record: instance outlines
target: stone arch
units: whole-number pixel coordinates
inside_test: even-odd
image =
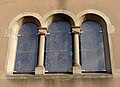
[[[74,27],[76,24],[76,18],[75,14],[72,13],[72,12],[65,10],[53,10],[53,11],[46,13],[43,17],[43,27],[49,27],[47,26],[51,23],[53,16],[53,15],[58,14],[62,14],[66,15],[71,18],[74,23]]]
[[[78,27],[83,20],[85,15],[88,14],[94,14],[99,16],[105,21],[107,25],[107,29],[108,33],[111,33],[115,31],[115,29],[114,24],[113,26],[109,18],[103,13],[97,10],[89,9],[88,10],[84,10],[78,13],[77,16],[78,21],[77,22]]]
[[[32,22],[40,26],[37,27],[41,26],[42,17],[39,15],[35,13],[31,12],[24,12],[26,13],[22,13],[15,17],[14,17],[9,26],[7,30],[6,31],[6,36],[9,37],[8,46],[7,50],[6,63],[6,67],[5,65],[6,70],[6,74],[8,75],[12,75],[14,70],[15,61],[16,57],[17,44],[18,40],[18,33],[21,26],[23,24],[27,22]]]
[[[14,26],[18,24],[17,23],[22,21],[24,17],[28,16],[33,17],[39,21],[42,26],[42,17],[38,14],[31,12],[24,12],[26,13],[22,13],[13,18],[8,27],[5,33],[6,34],[4,35],[9,37],[10,36],[12,32],[14,27],[16,27]]]
[[[76,18],[76,16],[72,13],[68,11],[64,10],[55,10],[50,12],[49,12],[43,16],[43,26],[41,27],[45,27],[49,30],[47,31],[51,34],[46,38],[46,48],[44,49],[46,49],[45,53],[46,51],[45,60],[45,65],[46,71],[48,71],[50,73],[54,72],[57,73],[72,73],[72,68],[73,54],[72,36],[72,34],[70,32],[72,31],[71,26],[75,26]],[[48,62],[48,60],[55,61],[53,62],[57,65],[53,65],[52,62]],[[57,52],[53,52],[48,50],[50,49],[55,51],[57,48]],[[63,59],[67,63],[62,64]],[[62,55],[65,56],[60,59],[61,54]],[[52,27],[54,26],[56,25],[58,26],[56,26],[57,28],[56,28]],[[55,49],[50,48],[52,47],[53,45]],[[69,51],[70,52],[72,55],[69,55]],[[58,60],[60,60],[58,64],[57,63]],[[60,26],[58,27],[59,26],[57,25],[62,25],[60,28]],[[64,46],[61,44],[65,44]],[[49,49],[49,45],[51,46]],[[50,57],[53,56],[54,58]],[[56,38],[53,37],[56,36]],[[68,51],[64,51],[67,50],[68,50]]]
[[[115,32],[115,28],[114,25],[113,26],[109,18],[103,13],[99,11],[91,9],[89,9],[87,10],[82,11],[77,14],[77,20],[78,18],[77,25],[79,26],[85,21],[88,19],[88,20],[91,19],[89,20],[94,20],[94,18],[95,18],[95,21],[100,22],[98,23],[102,24],[106,30],[108,38],[109,52],[110,56],[111,64],[112,71],[110,72],[114,73],[114,68],[113,64],[114,66],[113,59],[113,50],[112,46],[111,33],[114,33]],[[85,17],[88,15],[93,15],[93,16]],[[95,16],[97,17],[93,17]],[[103,21],[103,24],[102,23]]]

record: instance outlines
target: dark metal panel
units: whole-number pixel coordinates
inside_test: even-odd
[[[73,56],[73,52],[72,41],[72,37],[70,25],[69,23],[62,21],[58,21],[60,22],[54,22],[49,26],[48,30],[50,34],[50,35],[47,36],[46,44],[45,57],[45,65],[46,71],[51,72],[57,72],[59,73],[64,72],[62,73],[67,72],[72,72],[72,64],[73,58],[72,60]]]
[[[16,69],[14,69],[16,73],[33,73],[35,69],[36,63],[37,65],[37,61],[38,45],[38,39],[37,30],[37,26],[35,24],[31,23],[27,23],[23,25],[22,26],[20,32],[19,30],[18,42],[16,55],[15,68]]]
[[[80,47],[81,52],[81,56],[82,70],[85,71],[90,71],[88,72],[92,71],[94,72],[95,71],[106,71],[105,60],[104,50],[103,39],[103,33],[101,25],[99,23],[92,21],[88,21],[84,22],[81,26],[81,30],[82,30],[80,38],[81,48]]]

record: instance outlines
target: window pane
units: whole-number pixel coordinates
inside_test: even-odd
[[[38,44],[38,39],[37,30],[37,26],[33,23],[25,23],[27,24],[23,24],[19,32],[18,36],[18,40],[17,51],[16,56],[15,69],[16,73],[30,73],[34,72],[36,64],[37,64],[37,60]]]
[[[96,22],[92,21],[88,21],[84,22],[81,26],[81,31],[82,29],[80,38],[81,46],[81,56],[82,70],[85,71],[83,70],[88,71],[106,71],[105,62],[104,50],[103,37],[102,28],[100,24]]]
[[[54,22],[49,26],[48,30],[50,34],[50,35],[47,36],[46,45],[46,49],[45,53],[46,51],[45,55],[46,53],[45,60],[45,65],[46,71],[51,72],[72,72],[72,64],[73,58],[72,60],[73,55],[72,44],[72,37],[71,33],[70,24],[66,22],[62,21],[57,21],[59,22]]]

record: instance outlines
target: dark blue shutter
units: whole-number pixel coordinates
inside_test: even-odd
[[[15,66],[14,73],[34,73],[37,62],[38,45],[38,39],[37,30],[37,26],[33,23],[26,23],[22,25],[18,35],[18,42],[16,56]]]
[[[47,36],[46,44],[45,57],[45,64],[46,72],[61,73],[67,73],[72,72],[73,53],[72,38],[70,24],[66,22],[62,21],[56,21],[58,22],[54,22],[49,26],[48,31],[51,34]]]
[[[101,25],[99,23],[92,21],[88,21],[84,22],[81,26],[81,31],[82,29],[80,39],[81,46],[80,51],[81,49],[81,59],[82,69],[84,72],[88,72],[86,71],[91,72],[102,71],[106,71],[105,60],[104,50],[103,37],[103,31]]]

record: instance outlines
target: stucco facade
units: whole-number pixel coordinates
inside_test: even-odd
[[[120,26],[120,21],[119,17],[120,13],[120,1],[118,0],[90,0],[92,1],[84,0],[32,0],[34,1],[26,0],[1,0],[0,3],[0,31],[0,83],[2,87],[30,87],[59,87],[63,86],[68,87],[96,87],[119,87],[120,73],[120,58],[119,60],[120,52],[120,46],[119,48],[120,38],[119,36],[120,32],[119,30]],[[11,77],[7,77],[7,65],[8,61],[11,61],[8,56],[14,57],[13,56],[10,52],[12,52],[13,51],[9,51],[10,43],[10,36],[12,31],[12,27],[19,19],[20,18],[24,16],[33,16],[37,18],[41,23],[42,28],[47,27],[47,26],[50,22],[49,20],[51,15],[56,13],[63,13],[70,16],[73,20],[75,22],[75,26],[79,26],[80,24],[80,20],[82,16],[83,15],[87,13],[94,13],[100,16],[106,21],[107,25],[108,36],[109,38],[110,52],[111,60],[112,74],[108,75],[104,74],[89,74],[85,75],[77,74],[73,75],[71,74],[67,75],[61,74],[54,75],[56,74],[48,75],[37,75],[33,76],[31,75],[19,76],[19,75]],[[11,66],[9,67],[12,67],[12,63]],[[11,63],[13,62],[8,62]]]

